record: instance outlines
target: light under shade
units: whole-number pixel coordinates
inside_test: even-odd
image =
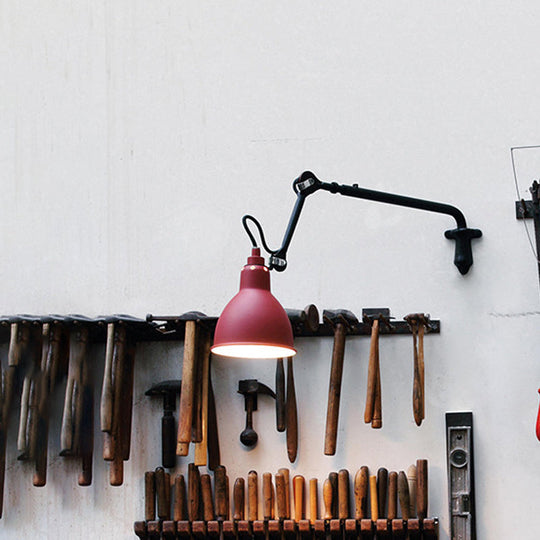
[[[239,292],[227,305],[217,323],[212,350],[214,354],[231,357],[244,358],[276,358],[292,356],[296,353],[292,329],[287,313],[270,291],[270,272],[266,266],[258,248],[253,248],[252,255],[248,260],[241,273]]]

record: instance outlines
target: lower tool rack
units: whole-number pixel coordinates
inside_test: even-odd
[[[268,538],[277,540],[318,539],[381,539],[438,539],[438,518],[415,519],[406,520],[400,519],[379,519],[375,521],[368,519],[339,519],[310,521],[306,520],[262,520],[250,521],[244,520],[206,521],[179,521],[165,520],[139,521],[134,523],[134,531],[139,539],[173,539],[196,540],[225,538],[237,540],[263,540]]]

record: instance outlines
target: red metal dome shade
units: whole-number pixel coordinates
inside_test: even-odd
[[[294,347],[292,327],[286,312],[270,291],[270,273],[261,256],[259,248],[253,248],[251,256],[242,270],[240,280],[240,289],[238,293],[226,306],[217,323],[212,351],[214,354],[231,357],[246,358],[279,358],[292,356],[296,354]]]

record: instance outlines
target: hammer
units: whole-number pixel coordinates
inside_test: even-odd
[[[286,423],[286,436],[288,457],[291,464],[296,460],[298,445],[298,417],[294,379],[293,366],[293,357],[287,357],[287,391],[285,411]],[[319,324],[319,313],[315,305],[311,304],[300,310],[287,310],[287,314],[294,330],[306,329],[311,332],[317,332]],[[278,397],[275,401],[278,402]]]
[[[174,468],[176,464],[176,430],[175,419],[173,413],[176,408],[176,395],[181,393],[181,380],[167,380],[156,384],[146,391],[145,395],[150,396],[154,396],[158,395],[163,397],[162,435],[162,466],[165,468]]]
[[[334,341],[331,366],[329,388],[324,451],[325,455],[334,455],[336,451],[337,432],[339,413],[339,404],[340,398],[346,335],[348,329],[358,324],[358,321],[354,314],[346,310],[324,310],[322,319],[334,328]]]

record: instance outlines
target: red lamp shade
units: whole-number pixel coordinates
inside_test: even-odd
[[[289,357],[297,354],[294,348],[292,327],[286,312],[270,291],[270,273],[261,256],[259,248],[253,248],[252,253],[242,271],[240,279],[240,289],[238,293],[227,305],[217,323],[214,340],[214,344],[211,349],[214,354],[231,357],[244,358],[274,358]]]

